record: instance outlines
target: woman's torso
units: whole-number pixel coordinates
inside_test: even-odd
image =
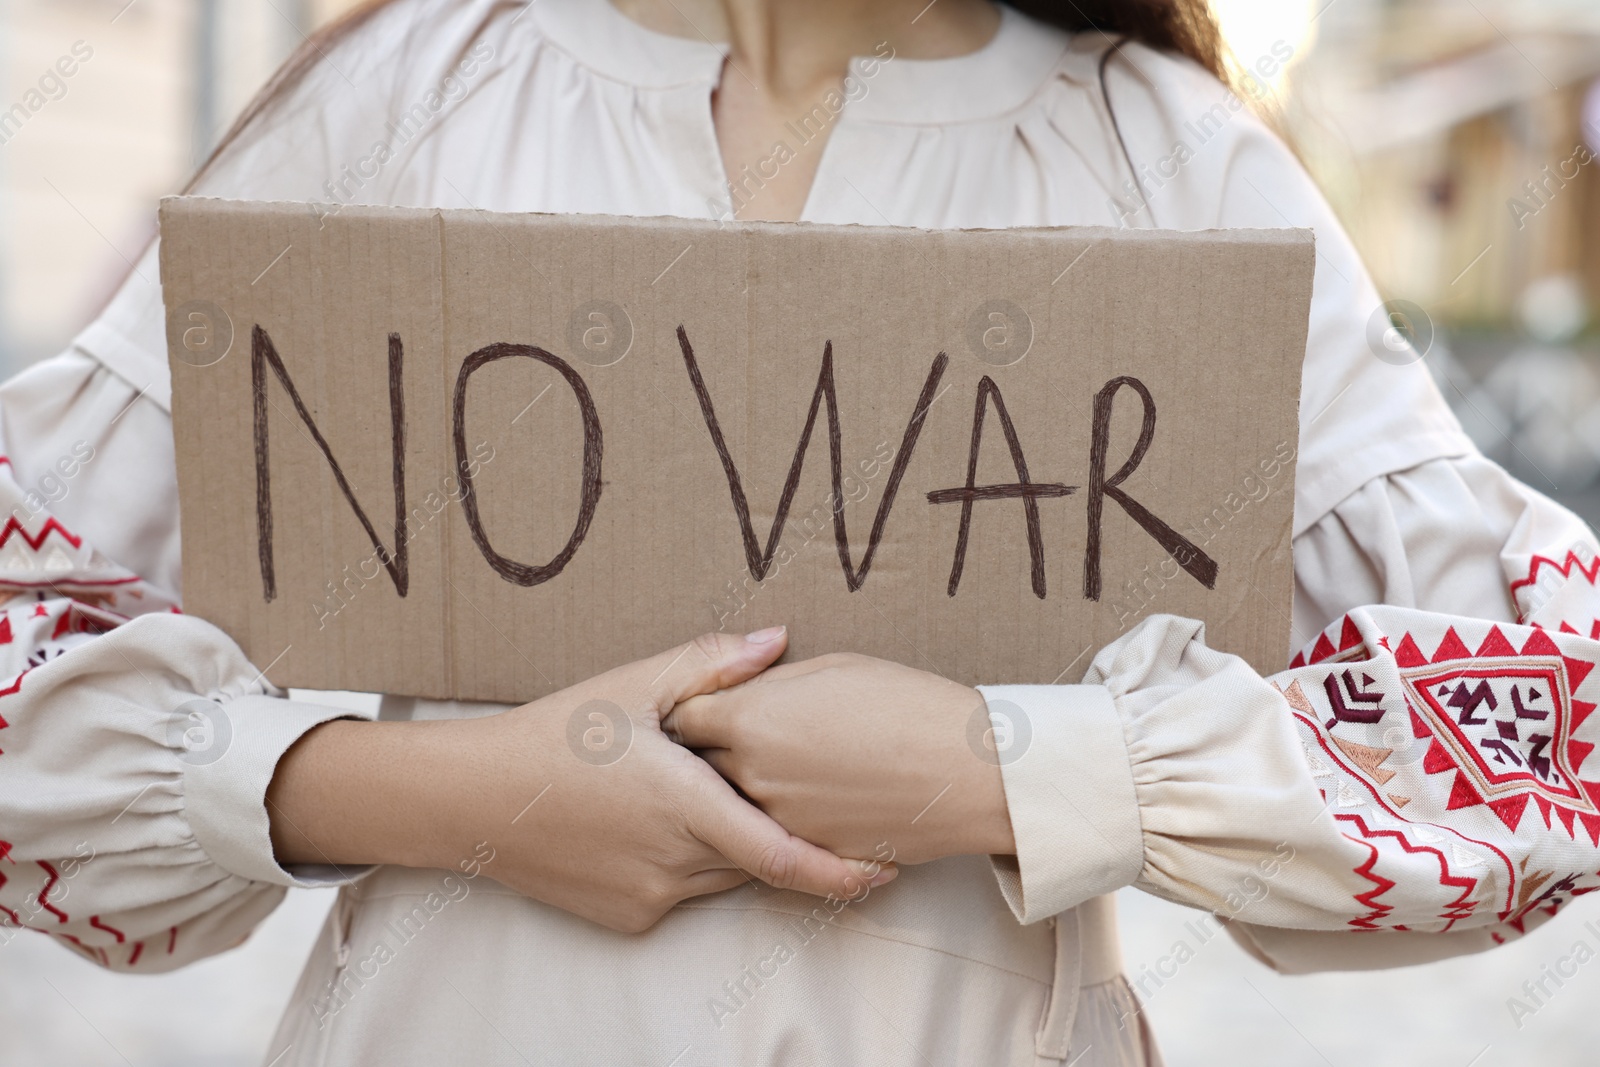
[[[1097,1047],[1082,1064],[1139,1062],[1142,1034],[1117,968],[1106,911],[1071,919],[1098,946],[1066,961],[1061,924],[1018,925],[983,859],[969,856],[909,869],[886,891],[817,919],[816,900],[764,888],[747,887],[684,904],[646,935],[620,936],[498,887],[491,862],[480,877],[447,885],[442,872],[383,869],[343,893],[269,1054],[289,1063],[497,1062],[694,1063],[1035,1063],[1049,1026],[1062,1027],[1060,994],[1084,985],[1076,1025]],[[723,52],[710,44],[649,34],[601,0],[540,0],[539,4],[402,0],[316,70],[291,113],[241,142],[197,187],[205,195],[344,203],[385,203],[492,210],[726,217],[732,203],[711,120],[710,96],[722,72]],[[949,228],[1150,223],[1189,228],[1229,224],[1226,176],[1233,149],[1219,143],[1190,163],[1185,182],[1152,187],[1129,168],[1099,85],[1098,58],[1108,42],[1053,31],[1007,11],[995,40],[975,54],[946,61],[889,57],[854,65],[848,99],[821,102],[830,130],[804,220]],[[1208,80],[1193,66],[1138,50],[1134,75],[1157,80],[1117,111],[1122,134],[1138,150],[1172,137]],[[161,352],[159,298],[130,283],[109,315]],[[1307,373],[1307,403],[1344,393],[1360,370],[1328,365]],[[438,702],[387,701],[388,717],[443,717],[483,711]],[[139,376],[133,346],[99,356],[129,380]],[[1256,135],[1242,114],[1222,139]],[[161,545],[158,555],[175,585],[173,545]]]
[[[962,857],[907,869],[889,891],[846,905],[756,885],[686,902],[641,936],[617,933],[520,896],[494,882],[492,860],[477,878],[387,867],[341,893],[269,1051],[285,1064],[520,1063],[677,1065],[1044,1064],[1070,1058],[1042,1052],[1064,1052],[1062,1010],[1078,1012],[1071,1055],[1093,1050],[1082,1065],[1144,1064],[1147,1033],[1121,975],[1110,910],[1086,909],[1092,928],[1067,977],[1057,976],[1058,922],[1079,923],[1075,916],[1024,927],[1007,910],[984,858]]]
[[[345,890],[286,1015],[274,1052],[293,1045],[288,1062],[561,1062],[689,1064],[1040,1063],[1040,1035],[1057,981],[1057,924],[1018,925],[983,858],[967,857],[908,869],[889,891],[844,905],[754,885],[685,903],[645,935],[621,936],[493,884],[492,861],[478,879],[391,868]],[[495,210],[730,217],[731,200],[710,117],[710,94],[721,74],[722,52],[711,45],[650,34],[600,0],[542,0],[521,18],[456,45],[430,48],[442,87],[454,52],[479,59],[469,78],[459,64],[437,115],[397,99],[385,153],[358,140],[314,198],[325,201],[429,204]],[[1067,150],[1057,154],[1072,174],[1017,184],[1032,149],[1007,116],[1028,108],[1057,67],[1069,40],[1008,15],[999,36],[980,53],[945,64],[890,58],[856,71],[840,111],[829,114],[828,140],[804,217],[811,221],[953,227],[1109,222],[1105,184]],[[1085,1026],[1132,1012],[1115,957],[1113,924],[1099,920],[1087,971],[1074,971],[1072,984],[1103,986],[1082,1000]],[[1120,1037],[1098,1036],[1102,1063],[1134,1062],[1142,1031],[1131,1014]],[[442,717],[482,711],[430,701],[389,700],[387,717]],[[741,194],[758,196],[759,160]],[[1042,126],[1053,119],[1047,108],[1028,118]]]

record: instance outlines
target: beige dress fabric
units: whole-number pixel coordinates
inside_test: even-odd
[[[179,613],[179,550],[163,323],[153,250],[71,349],[0,386],[0,503],[11,515],[0,539],[0,839],[0,937],[38,930],[108,968],[166,970],[237,945],[294,885],[344,885],[264,1063],[317,1064],[1149,1064],[1159,1061],[1118,959],[1109,893],[1130,884],[1221,916],[1254,954],[1281,970],[1397,965],[1485,948],[1527,929],[1600,880],[1600,821],[1554,787],[1545,752],[1581,782],[1587,668],[1600,659],[1594,534],[1475,453],[1420,363],[1375,359],[1366,332],[1380,300],[1339,226],[1291,154],[1231,94],[1193,64],[1131,45],[1097,77],[1104,37],[1067,35],[1005,10],[996,39],[975,54],[930,62],[880,55],[857,61],[843,95],[818,102],[832,129],[804,215],[808,221],[942,227],[1069,225],[1314,228],[1318,247],[1295,491],[1295,666],[1269,680],[1206,646],[1199,624],[1156,615],[1097,655],[1083,686],[986,686],[1032,721],[1033,747],[1003,772],[1019,856],[931,862],[853,904],[748,887],[685,903],[645,935],[618,935],[503,889],[488,851],[454,871],[281,869],[272,856],[263,797],[279,756],[308,729],[345,711],[282,698],[217,628]],[[244,198],[570,212],[726,217],[732,206],[708,107],[725,62],[720,46],[649,33],[601,0],[401,0],[329,55],[201,181],[201,193]],[[1506,748],[1524,779],[1496,785],[1464,761],[1454,775],[1411,730],[1402,690],[1419,656],[1449,664],[1458,647],[1559,672],[1567,705],[1557,737]],[[385,718],[485,715],[495,708],[385,697]],[[1379,704],[1375,724],[1341,718],[1340,688]],[[1241,489],[1241,503],[1282,486],[1266,476]],[[1487,678],[1509,707],[1514,673]],[[195,700],[212,734],[193,744]]]

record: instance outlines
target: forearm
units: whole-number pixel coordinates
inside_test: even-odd
[[[413,722],[379,722],[340,720],[317,726],[290,748],[279,764],[266,797],[275,854],[280,864],[448,866],[471,851],[472,812],[486,801],[482,780],[473,774],[471,753],[487,720],[452,720]]]
[[[646,929],[681,900],[746,884],[753,875],[783,889],[847,898],[894,878],[895,869],[841,858],[791,834],[740,797],[706,763],[661,734],[659,718],[689,696],[737,685],[769,665],[783,649],[781,629],[748,639],[713,634],[509,711],[481,718],[415,722],[330,722],[302,734],[277,763],[266,797],[274,857],[279,864],[381,864],[447,868],[494,859],[493,878],[517,892],[624,932]],[[612,708],[621,721],[623,701],[630,705],[622,750],[597,760],[573,747],[566,732],[574,721],[590,722],[596,706]]]

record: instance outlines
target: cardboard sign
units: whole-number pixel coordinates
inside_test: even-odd
[[[223,627],[276,684],[520,703],[706,632],[789,624],[793,659],[844,649],[898,660],[969,683],[1076,681],[1098,649],[1153,612],[1203,618],[1212,645],[1280,669],[1288,652],[1294,455],[1314,252],[1308,231],[1144,232],[1078,228],[966,232],[360,208],[175,199],[163,204],[161,264],[169,327],[186,609]]]

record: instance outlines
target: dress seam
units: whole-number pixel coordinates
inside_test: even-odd
[[[855,934],[926,951],[933,952],[1028,981],[1047,989],[1053,987],[1053,982],[1036,978],[1009,968],[977,959],[946,949],[924,945],[853,927],[830,922],[830,927]],[[693,910],[738,913],[757,911],[798,919],[813,917],[808,913],[794,913],[774,908],[759,906],[748,908],[727,908],[715,906],[680,904],[685,910]]]

